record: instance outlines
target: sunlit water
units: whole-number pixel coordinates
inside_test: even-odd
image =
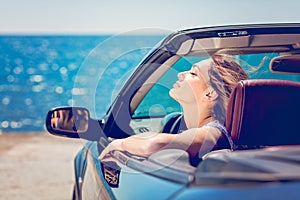
[[[147,47],[151,47],[161,40],[164,36],[134,36],[121,38],[117,43],[112,41],[111,36],[0,36],[0,133],[5,132],[37,132],[45,130],[45,117],[48,110],[54,107],[77,105],[74,101],[74,96],[84,99],[95,98],[95,94],[88,93],[88,89],[83,87],[77,87],[76,82],[87,83],[96,72],[102,68],[107,68],[109,64],[113,64],[107,72],[111,74],[110,79],[111,83],[104,86],[96,86],[102,90],[99,99],[103,98],[106,105],[99,108],[99,115],[103,114],[105,110],[110,102],[105,100],[105,94],[110,94],[114,88],[116,83],[120,78],[119,74],[122,74],[136,66],[149,50],[143,49],[124,53],[126,54],[132,54],[114,63],[117,51],[124,55],[121,49],[125,49],[130,45],[134,44],[136,49]],[[97,57],[96,62],[101,64],[90,68],[84,66],[87,73],[83,73],[81,68],[86,59],[95,48],[102,51],[102,55]],[[107,45],[100,45],[103,43]]]

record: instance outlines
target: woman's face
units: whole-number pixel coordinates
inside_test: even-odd
[[[172,89],[170,91],[170,96],[180,103],[194,103],[199,101],[203,96],[203,94],[206,89],[208,85],[207,84],[209,80],[208,70],[211,60],[207,59],[193,65],[190,71],[188,71],[182,72],[178,74],[178,81],[174,84]]]

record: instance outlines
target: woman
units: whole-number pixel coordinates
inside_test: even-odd
[[[188,130],[178,134],[165,134],[149,132],[133,136],[123,139],[119,139],[115,140],[108,145],[100,155],[100,160],[105,159],[105,155],[112,150],[119,150],[126,151],[133,154],[146,157],[162,149],[169,149],[173,148],[180,149],[187,151],[191,158],[200,158],[205,154],[215,149],[233,148],[232,142],[224,126],[227,103],[231,92],[239,80],[249,79],[247,75],[241,67],[235,61],[232,57],[222,54],[214,55],[210,58],[199,62],[193,65],[190,71],[183,72],[178,74],[178,80],[170,91],[170,96],[180,103],[183,109],[184,120],[187,126]]]

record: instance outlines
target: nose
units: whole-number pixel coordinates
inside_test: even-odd
[[[187,73],[185,70],[184,72],[182,72],[178,73],[178,78],[180,81],[184,80],[185,77]]]

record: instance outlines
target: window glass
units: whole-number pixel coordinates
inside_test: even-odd
[[[148,94],[144,98],[134,113],[133,118],[160,117],[173,112],[181,112],[181,108],[179,104],[169,96],[169,91],[173,86],[173,84],[177,81],[177,77],[178,73],[183,71],[190,70],[191,66],[195,63],[199,61],[208,58],[206,57],[183,57],[177,61],[159,80],[152,88]]]
[[[267,53],[265,54],[253,54],[236,56],[240,61],[241,66],[245,69],[248,74],[250,79],[276,79],[285,80],[300,81],[300,76],[298,75],[292,74],[272,73],[269,68],[269,65],[272,58],[279,56],[279,54],[277,53]]]

